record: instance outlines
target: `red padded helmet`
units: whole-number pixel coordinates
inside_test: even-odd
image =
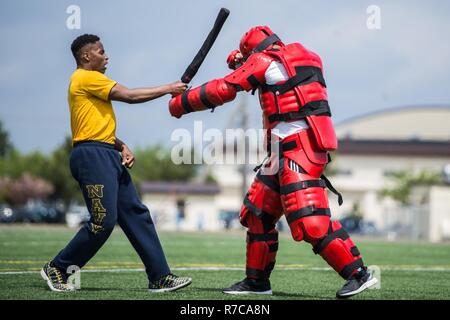
[[[247,31],[243,36],[240,41],[240,50],[244,57],[246,57],[263,41],[270,36],[274,35],[274,32],[267,26],[256,26]],[[278,42],[282,45],[282,41],[276,41]]]

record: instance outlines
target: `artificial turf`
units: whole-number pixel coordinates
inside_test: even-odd
[[[271,281],[274,294],[270,296],[232,296],[222,294],[220,290],[243,278],[245,265],[245,230],[215,233],[205,232],[159,232],[160,238],[169,263],[175,274],[193,277],[192,285],[176,292],[161,294],[149,294],[146,289],[148,284],[141,261],[121,230],[117,228],[97,255],[82,269],[87,271],[81,273],[81,290],[63,294],[50,291],[38,272],[44,263],[55,255],[75,234],[76,230],[58,226],[12,225],[1,225],[0,230],[0,299],[146,299],[176,300],[181,299],[195,300],[256,299],[282,300],[297,299],[335,299],[335,291],[342,286],[343,280],[318,256],[314,255],[309,244],[294,242],[288,233],[281,233],[276,268],[272,274]],[[351,299],[450,299],[450,245],[404,242],[400,243],[358,239],[356,241],[366,263],[380,270],[381,281],[379,289],[367,290]]]

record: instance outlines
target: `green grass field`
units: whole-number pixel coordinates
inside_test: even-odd
[[[221,299],[256,299],[252,296],[231,296],[222,294],[220,289],[244,278],[245,250],[245,230],[239,231],[215,233],[190,233],[160,232],[160,237],[170,265],[176,274],[192,276],[193,284],[177,292],[162,294],[148,294],[147,289],[147,279],[139,258],[120,229],[116,229],[106,244],[81,273],[81,290],[69,293],[55,293],[50,291],[38,272],[41,266],[58,252],[75,234],[76,230],[55,226],[30,226],[4,225],[0,228],[0,299],[197,299],[208,300]],[[404,243],[379,242],[355,239],[367,265],[377,265],[381,271],[381,288],[367,291],[351,299],[450,299],[450,244]],[[309,244],[294,242],[287,233],[280,236],[280,247],[277,260],[277,265],[271,277],[273,296],[255,297],[259,299],[334,299],[336,289],[343,285],[343,280],[333,272],[319,256],[314,255]]]

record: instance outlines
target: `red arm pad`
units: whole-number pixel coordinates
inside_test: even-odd
[[[265,83],[265,73],[267,69],[270,65],[275,59],[263,53],[256,53],[249,56],[245,63],[235,70],[235,71],[224,77],[226,81],[237,86],[241,89],[246,91],[255,90],[260,86]]]
[[[234,85],[227,82],[223,79],[216,79],[206,83],[201,86],[186,91],[182,94],[171,99],[169,103],[169,110],[172,116],[179,118],[184,114],[197,111],[214,108],[234,99],[236,96],[237,91]]]

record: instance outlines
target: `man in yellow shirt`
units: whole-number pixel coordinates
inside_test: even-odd
[[[97,252],[105,242],[113,230],[116,223],[119,224],[144,263],[149,281],[149,292],[173,291],[191,284],[191,279],[187,277],[179,277],[172,274],[168,265],[148,209],[140,200],[127,169],[133,166],[134,156],[126,144],[115,136],[116,121],[111,102],[113,100],[131,103],[140,103],[152,100],[167,94],[177,95],[185,91],[187,86],[179,81],[165,85],[134,89],[129,89],[104,75],[108,61],[108,57],[98,36],[85,34],[73,40],[71,49],[78,67],[71,76],[68,97],[70,111],[73,148],[70,159],[70,167],[73,177],[78,181],[90,214],[90,219],[78,232],[65,248],[58,253],[56,257],[46,264],[41,271],[41,275],[51,289],[58,292],[75,290],[67,281],[67,269],[71,266],[82,268]]]

